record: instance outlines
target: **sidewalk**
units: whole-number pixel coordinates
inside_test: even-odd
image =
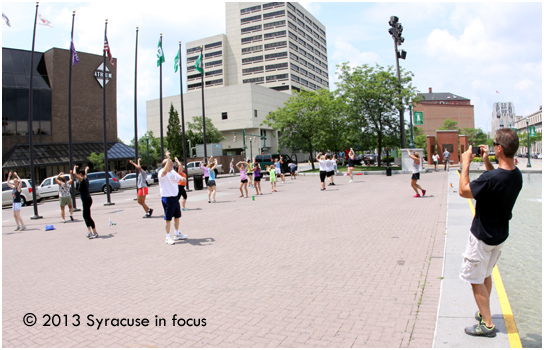
[[[44,219],[31,221],[32,207],[24,207],[22,215],[29,230],[15,233],[11,209],[3,209],[3,347],[426,347],[432,347],[438,318],[437,346],[447,340],[443,335],[445,317],[472,317],[471,299],[462,298],[462,303],[470,312],[438,313],[441,284],[443,288],[442,300],[447,300],[448,293],[462,293],[448,284],[449,267],[443,272],[445,253],[450,254],[453,226],[457,225],[465,236],[469,224],[457,222],[448,206],[449,184],[455,171],[423,174],[420,183],[428,192],[424,198],[413,198],[409,175],[377,176],[356,176],[354,184],[345,176],[335,177],[336,186],[328,186],[326,191],[319,191],[319,179],[313,176],[302,177],[277,184],[278,193],[270,193],[270,182],[261,182],[265,195],[247,198],[239,198],[239,176],[223,176],[217,179],[217,203],[207,203],[206,191],[191,191],[181,222],[181,231],[189,237],[173,246],[164,244],[164,224],[158,186],[151,186],[147,202],[155,211],[153,219],[142,219],[144,212],[134,199],[134,189],[112,193],[113,206],[104,206],[106,196],[94,195],[92,212],[100,237],[91,241],[84,237],[86,232],[80,212],[76,213],[77,222],[60,223],[58,201],[41,202],[39,210]],[[149,327],[122,327],[89,325],[89,314],[96,318],[149,318]],[[477,340],[464,334],[465,319],[460,326],[450,327],[447,335],[464,342],[462,346],[478,346]],[[68,323],[55,327],[43,327],[43,314],[66,315]],[[172,316],[198,320],[199,326],[173,326]],[[31,328],[23,325],[23,315],[34,312],[39,323]],[[56,231],[44,231],[45,224],[55,224]],[[82,319],[78,326],[73,325],[75,313]],[[163,317],[166,325],[154,324]],[[116,226],[106,226],[110,217]],[[470,292],[469,286],[463,286],[463,292]],[[446,232],[446,216],[450,224]]]

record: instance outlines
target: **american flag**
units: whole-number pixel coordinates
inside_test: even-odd
[[[105,35],[104,47],[104,51],[106,51],[108,58],[112,67],[114,66],[113,57],[111,53],[111,51],[108,42],[107,35]]]

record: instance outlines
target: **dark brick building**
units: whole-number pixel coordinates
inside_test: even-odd
[[[53,48],[43,53],[34,52],[33,95],[33,138],[36,180],[38,183],[46,177],[69,171],[68,132],[68,95],[70,50]],[[8,171],[17,171],[21,178],[30,178],[30,165],[28,125],[28,101],[31,51],[2,48],[2,72],[3,84],[2,107],[2,159],[4,180]],[[78,52],[79,63],[72,67],[72,87],[71,91],[73,160],[75,164],[86,166],[90,152],[104,153],[103,104],[102,72],[103,56]],[[112,67],[108,60],[107,65],[108,70],[106,89],[106,124],[108,156],[110,169],[115,169],[116,162],[134,157],[133,148],[117,143],[117,126],[116,101],[117,80],[116,67]]]

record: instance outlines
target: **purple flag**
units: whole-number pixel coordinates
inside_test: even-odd
[[[72,39],[71,43],[71,47],[72,61],[72,66],[76,65],[75,64],[79,63],[79,59]]]

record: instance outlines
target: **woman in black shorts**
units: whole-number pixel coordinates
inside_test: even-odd
[[[259,163],[255,161],[254,164],[254,181],[256,193],[258,195],[262,195],[261,184],[260,185],[261,179],[261,168]]]

